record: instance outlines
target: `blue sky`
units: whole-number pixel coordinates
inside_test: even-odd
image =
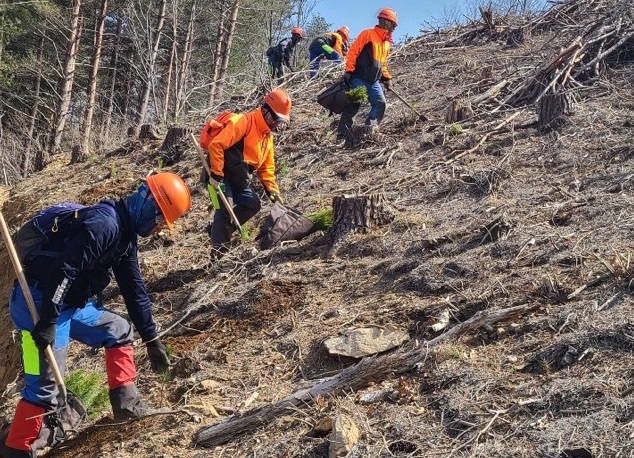
[[[399,24],[392,37],[397,42],[407,35],[414,37],[419,36],[421,28],[429,30],[429,25],[423,23],[427,21],[433,24],[444,23],[447,17],[456,21],[465,22],[464,13],[469,12],[471,16],[478,3],[461,0],[355,0],[318,0],[314,11],[322,16],[336,29],[343,25],[347,25],[351,31],[351,38],[356,36],[362,30],[376,25],[376,13],[383,7],[390,7],[397,12],[399,19]],[[481,0],[483,4],[488,2]]]

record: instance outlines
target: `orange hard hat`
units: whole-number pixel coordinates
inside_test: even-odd
[[[265,95],[264,102],[278,118],[280,118],[287,122],[290,120],[291,100],[288,94],[282,89],[276,89]]]
[[[298,35],[301,37],[303,37],[303,29],[302,29],[299,27],[293,27],[291,30],[291,34],[294,35]]]
[[[388,20],[392,22],[396,25],[398,24],[398,18],[397,14],[393,9],[389,8],[383,8],[378,12],[377,17],[377,19],[384,19]]]
[[[347,42],[349,38],[349,29],[348,27],[344,25],[337,30],[338,33],[342,36],[343,40]]]
[[[146,181],[152,195],[162,214],[169,229],[173,229],[173,222],[190,210],[192,202],[190,192],[184,181],[176,174],[169,172],[162,172],[147,176]]]

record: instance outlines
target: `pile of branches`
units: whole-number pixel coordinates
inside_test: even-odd
[[[519,107],[539,102],[542,97],[549,93],[559,93],[588,86],[598,79],[606,67],[634,61],[634,10],[631,5],[631,0],[572,0],[554,7],[542,16],[542,21],[531,24],[535,28],[557,28],[559,35],[573,37],[565,47],[551,57],[530,74],[500,87],[506,87],[509,92],[499,105]],[[494,94],[488,94],[492,97],[476,97],[475,102],[485,102],[492,99]]]

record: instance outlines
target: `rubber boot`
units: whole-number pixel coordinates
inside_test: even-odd
[[[36,458],[36,454],[35,451],[27,451],[19,450],[6,446],[5,446],[3,454],[3,458]]]
[[[135,384],[130,384],[116,388],[109,391],[109,397],[112,408],[115,422],[120,422],[141,417],[150,413],[143,403],[139,392]]]
[[[112,408],[115,421],[119,422],[124,421],[142,416],[147,412],[141,400],[141,396],[134,382],[137,373],[133,358],[133,348],[130,346],[111,348],[105,349],[106,367],[109,389],[109,397]]]
[[[9,430],[5,444],[4,458],[36,458],[36,449],[34,443],[40,434],[44,420],[43,414],[47,411],[44,408],[21,399],[17,405],[13,421]]]

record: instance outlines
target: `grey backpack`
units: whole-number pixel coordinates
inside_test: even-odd
[[[270,214],[266,219],[260,228],[260,232],[256,239],[259,240],[261,249],[269,249],[279,244],[284,241],[299,240],[308,235],[314,231],[314,225],[311,220],[302,215],[299,211],[285,206],[277,202],[272,206]]]

